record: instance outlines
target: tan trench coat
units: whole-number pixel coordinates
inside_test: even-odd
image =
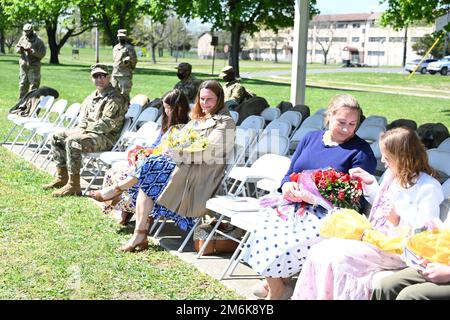
[[[231,155],[234,146],[236,126],[229,113],[228,109],[225,107],[198,127],[195,120],[191,120],[187,125],[197,130],[204,136],[208,136],[209,144],[206,150],[197,153],[181,154],[174,158],[177,164],[174,170],[171,178],[159,197],[156,202],[170,210],[186,217],[200,217],[208,213],[206,206],[206,201],[214,196],[219,187],[224,174],[227,163],[227,158]]]

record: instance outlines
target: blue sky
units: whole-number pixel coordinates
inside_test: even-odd
[[[378,0],[317,0],[317,6],[321,12],[321,14],[329,14],[352,13],[356,13],[369,12],[371,11],[376,12],[383,12],[386,8],[386,4],[380,5]]]

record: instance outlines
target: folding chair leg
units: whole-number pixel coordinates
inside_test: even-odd
[[[11,151],[12,150],[14,146],[18,141],[20,137],[21,137],[23,132],[24,132],[25,128],[22,128],[14,140],[10,147]]]
[[[154,238],[158,238],[157,237],[161,231],[164,226],[166,222],[166,218],[164,217],[163,216],[163,221],[161,223],[159,227],[153,236]]]
[[[3,144],[5,144],[8,140],[12,134],[15,130],[15,129],[17,126],[17,124],[13,124],[15,125],[12,127],[2,143]]]
[[[213,228],[206,239],[203,245],[200,249],[197,255],[197,258],[200,258],[203,254],[206,249],[208,244],[214,235],[216,231],[220,225],[225,216],[224,215],[220,215],[220,216]]]
[[[251,233],[250,231],[247,231],[240,242],[238,246],[231,257],[229,262],[219,278],[219,280],[221,280],[225,278],[225,276],[231,276],[236,267],[239,262],[238,256],[244,247],[246,242],[249,237]],[[229,274],[228,270],[230,270]]]
[[[196,228],[200,223],[202,219],[203,218],[197,218],[195,223],[194,225],[186,236],[185,239],[181,245],[178,250],[179,253],[183,252],[184,248],[192,235],[194,232]]]
[[[161,219],[161,216],[157,218],[153,223],[153,224],[150,229],[148,233],[149,236],[150,234],[150,237],[152,233],[156,227],[158,223]]]

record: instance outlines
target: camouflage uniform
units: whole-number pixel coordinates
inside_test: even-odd
[[[113,47],[113,68],[112,75],[111,84],[115,87],[129,100],[132,86],[132,73],[136,66],[137,62],[137,56],[135,51],[134,46],[128,43],[124,44],[119,43]],[[126,36],[126,30],[120,28],[118,36]]]
[[[202,81],[198,79],[191,75],[192,66],[188,63],[181,63],[175,68],[178,69],[178,73],[182,72],[184,76],[174,87],[174,89],[179,89],[185,94],[188,99],[190,103],[194,103],[198,89]]]
[[[174,89],[179,89],[185,94],[188,99],[190,103],[194,102],[197,92],[199,86],[201,82],[202,81],[197,79],[193,76],[191,76],[186,79],[179,81],[174,87]]]
[[[32,29],[31,25],[27,24],[23,27],[24,33],[16,45],[16,52],[21,54],[19,62],[20,67],[19,82],[19,100],[30,90],[38,89],[40,85],[40,77],[41,59],[46,55],[46,48],[43,42]],[[26,32],[32,32],[30,37],[26,37]],[[32,52],[26,50],[30,48]],[[21,50],[22,47],[25,50]]]
[[[87,97],[82,104],[82,109],[84,114],[82,119],[76,128],[80,132],[70,131],[70,130],[54,134],[51,141],[54,152],[54,158],[57,167],[67,167],[70,174],[79,174],[81,167],[82,153],[87,152],[94,152],[110,150],[119,137],[124,123],[124,116],[127,111],[127,104],[123,96],[110,84],[103,94],[98,93],[97,90]]]
[[[224,100],[226,101],[230,100],[234,100],[239,104],[240,104],[247,98],[247,94],[246,90],[237,80],[233,80],[233,81],[226,83],[224,87]]]

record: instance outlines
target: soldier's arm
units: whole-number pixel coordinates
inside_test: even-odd
[[[130,60],[131,68],[134,70],[136,68],[137,60],[137,56],[136,52],[134,48],[130,48],[130,52],[131,62]]]
[[[237,85],[232,91],[231,100],[236,100],[239,104],[245,95],[245,89],[243,86]]]
[[[46,52],[46,48],[44,43],[42,42],[44,41],[37,41],[32,47],[32,55],[40,59],[41,59],[45,56]]]
[[[88,98],[87,98],[83,101],[81,109],[82,116],[83,115],[78,124],[76,127],[77,128],[83,130],[85,130],[87,126],[87,106]]]
[[[124,116],[126,112],[126,108],[124,107],[124,103],[118,98],[114,98],[107,101],[105,106],[103,110],[102,116],[95,122],[90,124],[86,129],[87,132],[91,132],[99,134],[105,134],[109,132],[113,129],[118,127],[122,125],[124,120]]]
[[[21,37],[15,47],[16,49],[16,53],[23,53],[24,51],[22,44],[22,39]]]

